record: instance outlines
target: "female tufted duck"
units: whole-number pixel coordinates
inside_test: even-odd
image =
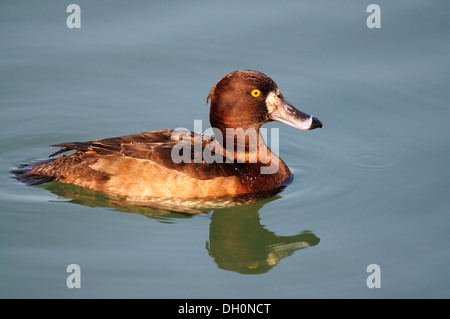
[[[98,191],[133,199],[148,197],[173,198],[185,200],[196,198],[210,198],[215,199],[269,192],[282,186],[291,178],[291,172],[285,163],[269,149],[261,135],[260,128],[266,122],[279,121],[299,129],[306,130],[322,127],[321,120],[299,111],[286,101],[275,82],[267,76],[257,71],[247,70],[238,70],[225,75],[212,88],[207,98],[210,103],[210,123],[215,133],[213,137],[196,133],[173,130],[158,130],[127,136],[102,139],[85,142],[62,143],[52,146],[62,148],[45,160],[32,162],[12,171],[18,180],[30,185],[54,181],[73,184]],[[76,151],[70,155],[55,156],[70,150]]]

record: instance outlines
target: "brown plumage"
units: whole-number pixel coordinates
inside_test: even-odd
[[[299,113],[286,112],[287,108],[292,106],[285,101],[275,83],[268,77],[257,71],[241,70],[230,73],[216,83],[206,99],[211,102],[210,119],[212,125],[224,140],[185,131],[181,137],[179,131],[169,130],[160,130],[120,137],[108,138],[84,142],[61,143],[52,146],[62,148],[46,160],[33,162],[13,171],[17,179],[31,185],[54,181],[73,184],[95,190],[125,197],[132,200],[148,197],[187,199],[198,198],[210,198],[215,199],[269,192],[282,186],[291,175],[289,168],[279,157],[272,153],[259,134],[260,125],[276,119],[293,126],[298,126],[300,122],[311,122],[307,129],[321,127],[321,121],[293,109]],[[178,162],[173,159],[175,147],[182,145],[190,148],[189,161]],[[228,128],[253,129],[253,133],[243,139],[230,135]],[[202,158],[198,159],[196,151],[203,153],[208,147],[214,156],[215,161],[211,162]],[[268,167],[276,163],[276,172],[271,174],[261,174],[261,167]],[[227,146],[231,145],[235,147],[242,146],[241,151],[229,152]],[[54,157],[69,151],[76,151],[71,154]]]

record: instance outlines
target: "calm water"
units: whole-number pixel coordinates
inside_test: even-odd
[[[68,29],[66,7],[74,1],[0,1],[0,128],[0,297],[137,298],[450,298],[449,256],[450,187],[449,1],[377,1],[381,8],[381,29],[369,29],[366,24],[368,1],[300,1],[263,3],[259,1],[194,2],[106,1],[75,1],[81,8],[81,29]],[[142,208],[114,206],[105,195],[55,183],[31,188],[10,179],[9,170],[22,163],[50,155],[48,145],[69,141],[81,141],[158,129],[182,127],[192,129],[196,118],[208,124],[208,108],[204,101],[213,84],[224,74],[240,68],[258,69],[272,77],[290,102],[324,121],[324,129],[305,132],[277,123],[265,127],[280,127],[280,155],[295,173],[295,180],[278,196],[237,208],[212,210],[205,215],[191,217]],[[68,264],[78,264],[81,269],[81,289],[69,289],[66,284]],[[366,282],[369,264],[378,264],[381,270],[381,288],[368,289]]]

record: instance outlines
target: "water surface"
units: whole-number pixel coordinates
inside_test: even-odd
[[[58,1],[1,2],[0,26],[0,110],[0,189],[0,296],[4,298],[444,298],[450,297],[448,232],[450,203],[449,136],[449,5],[447,1],[377,1],[381,8],[381,29],[369,29],[366,24],[368,2],[341,1],[239,2],[138,2],[76,1],[81,8],[81,29],[66,28],[67,6],[72,2]],[[48,145],[70,141],[82,141],[159,129],[183,127],[193,129],[195,119],[208,123],[208,108],[204,100],[214,83],[224,74],[240,68],[256,69],[272,76],[290,103],[324,121],[324,129],[305,132],[274,122],[264,127],[280,127],[280,155],[296,176],[293,182],[277,196],[236,208],[213,209],[199,216],[187,216],[163,211],[114,205],[106,195],[56,183],[30,188],[11,179],[8,171],[20,164],[50,155]],[[68,264],[78,264],[81,269],[81,289],[69,289],[66,284]],[[373,263],[381,268],[381,288],[368,289],[366,268]]]

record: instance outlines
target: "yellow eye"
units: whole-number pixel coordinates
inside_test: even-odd
[[[251,93],[252,96],[255,97],[259,97],[261,95],[261,91],[257,89],[254,89]]]

